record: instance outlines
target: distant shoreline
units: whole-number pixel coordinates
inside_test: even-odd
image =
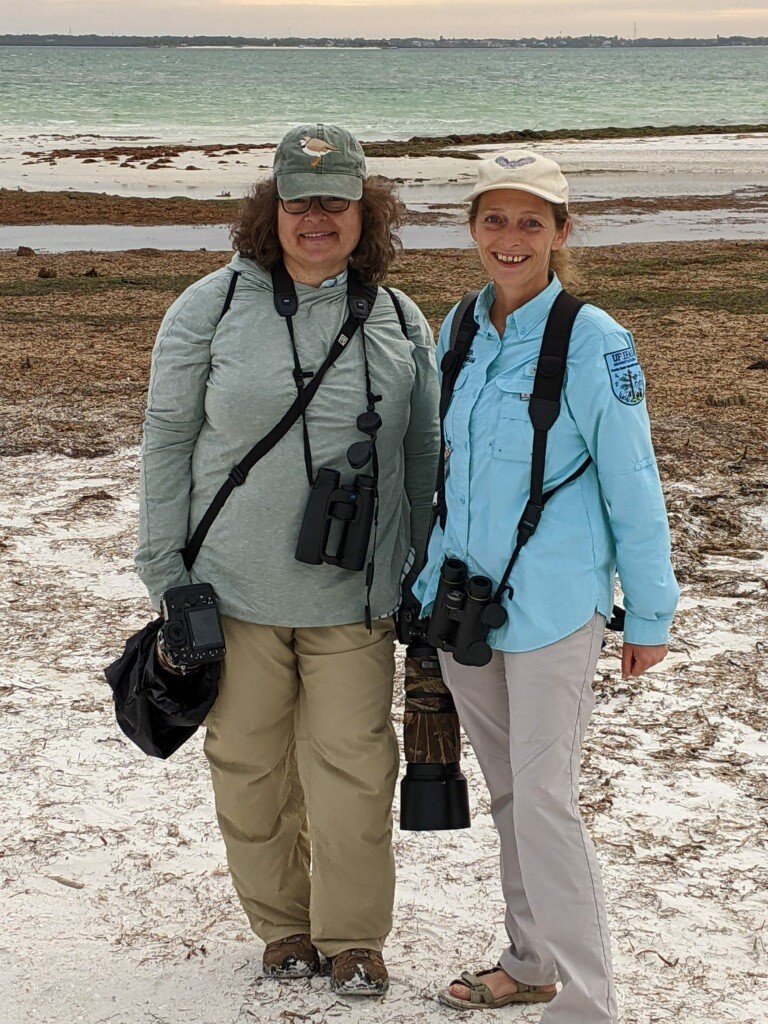
[[[768,37],[729,36],[681,38],[644,37],[639,39],[605,35],[502,38],[391,37],[387,38],[285,37],[175,36],[105,36],[93,34],[68,35],[52,33],[48,34],[0,34],[0,46],[172,48],[178,49],[211,48],[242,49],[404,49],[413,50],[492,49],[511,49],[693,48],[768,46]]]

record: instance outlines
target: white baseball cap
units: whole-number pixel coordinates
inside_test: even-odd
[[[478,181],[473,191],[464,197],[464,202],[470,202],[484,192],[502,189],[515,189],[533,194],[553,203],[567,205],[569,192],[568,184],[559,167],[555,161],[530,150],[519,149],[509,151],[481,161],[478,166]]]

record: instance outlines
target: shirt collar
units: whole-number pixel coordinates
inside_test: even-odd
[[[514,326],[519,336],[524,337],[532,332],[548,316],[556,297],[562,290],[562,286],[556,274],[552,271],[552,277],[546,288],[508,316],[506,321],[507,329]],[[475,319],[481,329],[490,327],[490,312],[495,296],[493,283],[491,281],[479,294],[475,310]]]
[[[319,288],[329,288],[337,285],[346,283],[348,274],[346,269],[334,277],[331,277],[320,283]]]

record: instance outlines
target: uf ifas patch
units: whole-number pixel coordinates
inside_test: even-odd
[[[607,366],[614,395],[623,403],[629,405],[639,404],[645,396],[646,387],[643,372],[638,362],[636,352],[631,348],[624,348],[604,355]]]

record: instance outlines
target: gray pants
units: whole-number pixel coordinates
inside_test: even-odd
[[[617,1017],[608,928],[598,864],[578,808],[580,749],[594,703],[592,685],[606,619],[597,613],[586,625],[556,643],[525,653],[494,652],[492,661],[482,669],[458,665],[451,656],[439,653],[443,674],[455,701],[461,723],[475,751],[490,792],[492,815],[500,837],[502,890],[506,904],[505,924],[510,944],[498,961],[511,977],[529,985],[563,984],[557,996],[544,1010],[541,1024],[615,1024]]]

